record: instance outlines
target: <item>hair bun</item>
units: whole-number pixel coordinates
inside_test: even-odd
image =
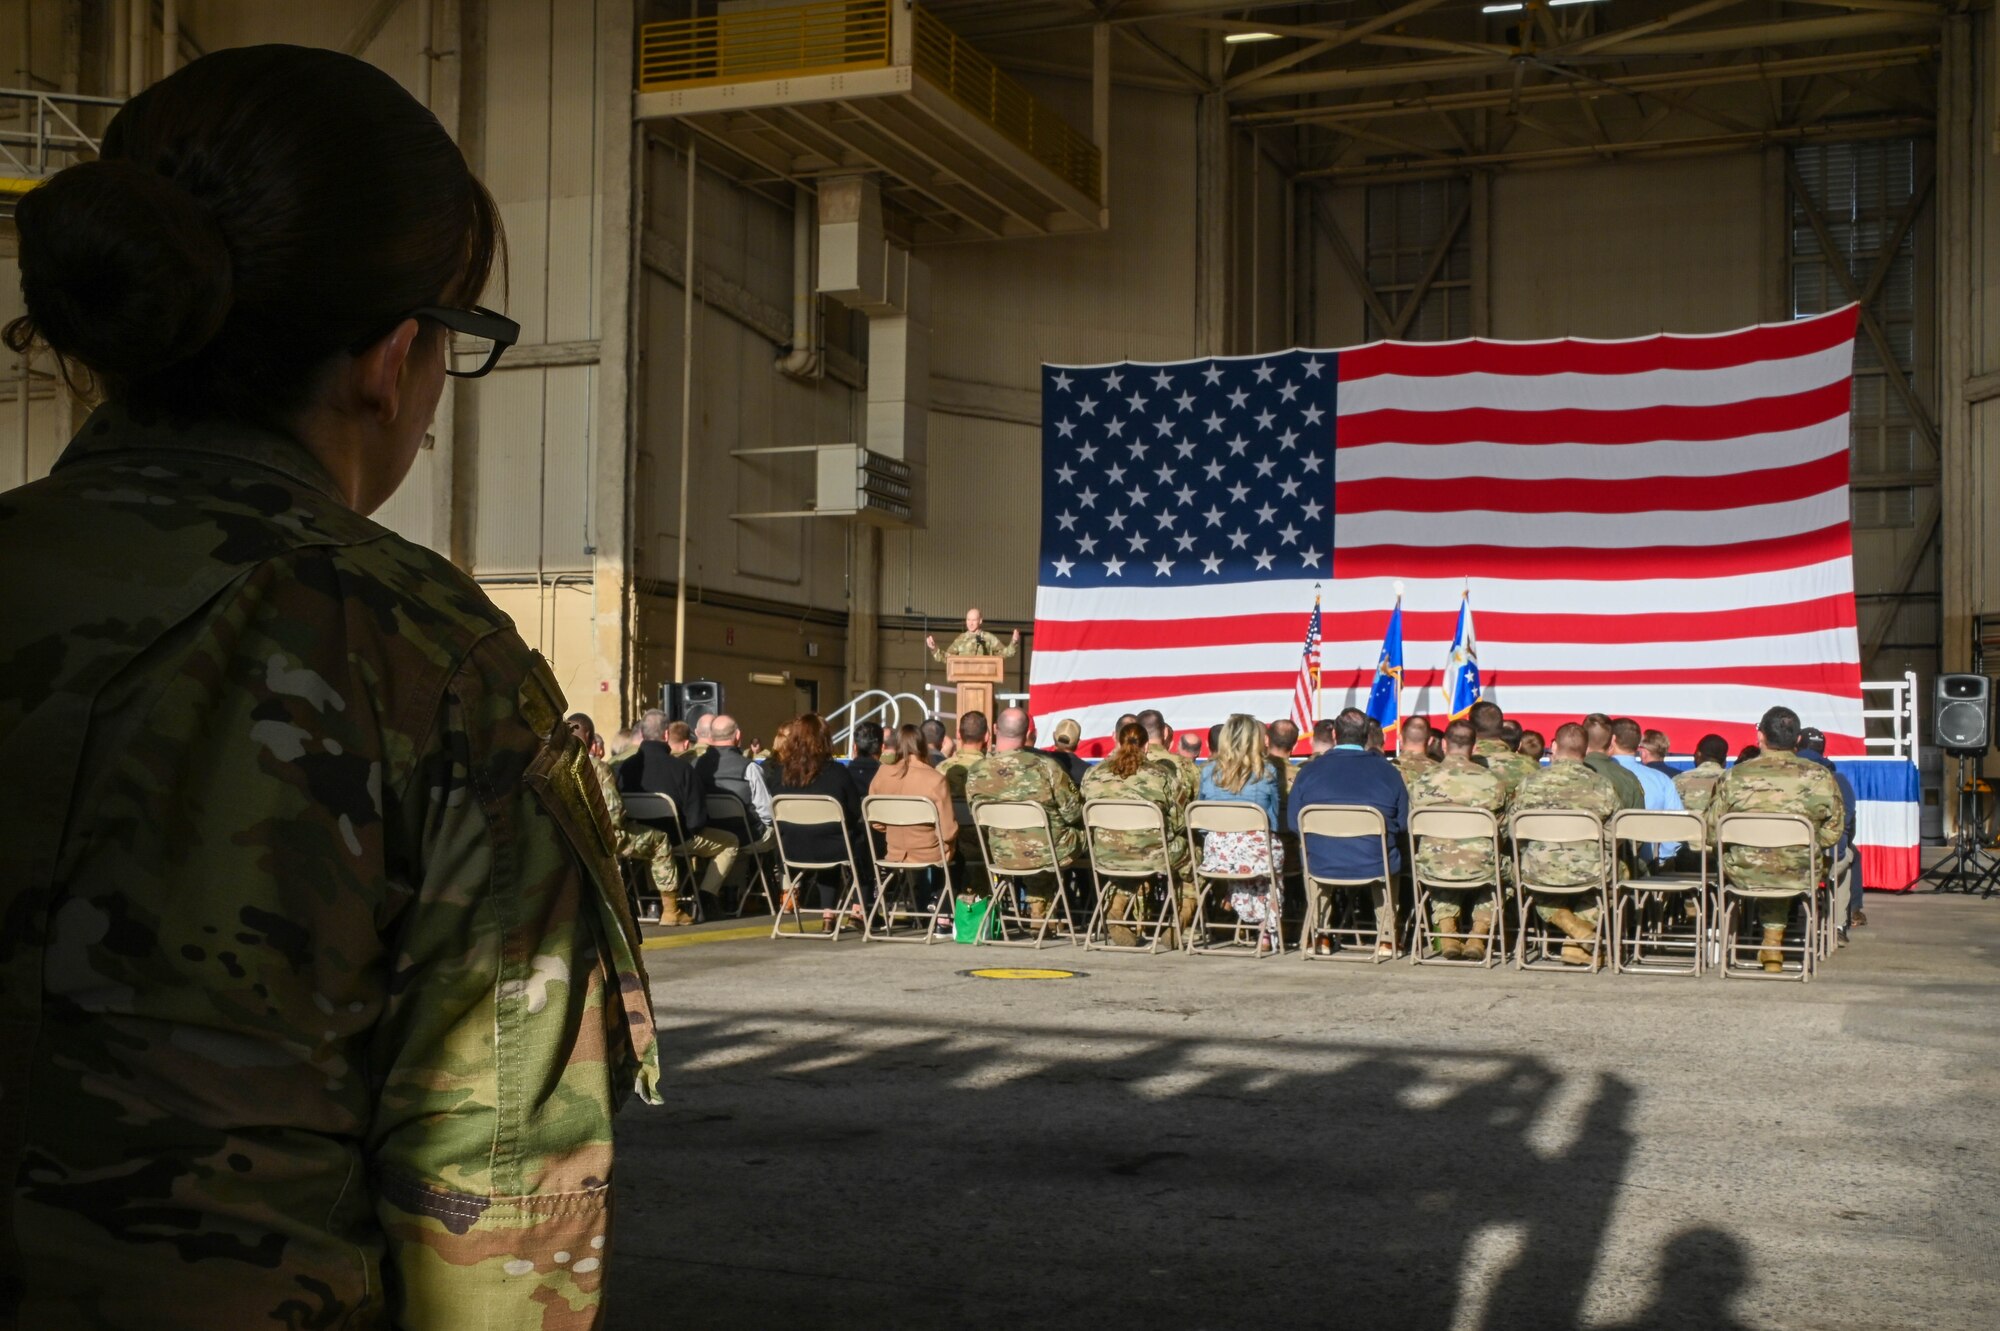
[[[216,337],[232,307],[232,258],[219,226],[203,204],[171,178],[125,160],[98,160],[72,165],[21,198],[16,210],[22,290],[33,329],[56,353],[82,363],[114,389],[193,357]]]

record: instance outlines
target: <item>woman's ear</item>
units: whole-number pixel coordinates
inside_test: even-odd
[[[402,407],[407,387],[405,375],[421,325],[415,318],[406,318],[387,334],[360,352],[351,367],[349,387],[356,407],[384,426],[394,421]]]

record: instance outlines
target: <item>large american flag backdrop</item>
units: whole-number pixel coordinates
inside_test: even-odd
[[[1856,314],[1853,310],[1714,336],[1663,335],[1627,341],[1397,343],[1180,362],[1044,367],[1043,517],[1030,688],[1036,717],[1077,719],[1089,754],[1123,712],[1159,706],[1177,728],[1204,728],[1234,712],[1288,716],[1316,587],[1323,597],[1323,715],[1365,699],[1398,580],[1404,583],[1405,713],[1441,711],[1441,677],[1462,593],[1469,585],[1486,695],[1535,730],[1600,710],[1667,731],[1679,753],[1711,730],[1742,746],[1766,707],[1781,702],[1826,731],[1833,755],[1864,752],[1848,503],[1849,397]]]

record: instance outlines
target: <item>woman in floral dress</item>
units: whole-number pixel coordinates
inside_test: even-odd
[[[1258,956],[1268,955],[1277,946],[1283,911],[1283,850],[1273,836],[1257,833],[1209,833],[1203,847],[1201,870],[1204,874],[1247,873],[1257,877],[1236,883],[1229,900],[1243,924],[1259,926]],[[1279,825],[1279,776],[1274,759],[1268,754],[1265,728],[1254,717],[1236,713],[1225,723],[1213,759],[1202,768],[1200,799],[1251,803],[1263,808],[1274,832]]]

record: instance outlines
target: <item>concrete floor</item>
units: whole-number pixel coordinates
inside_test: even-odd
[[[1239,959],[734,939],[648,952],[662,1025],[668,1105],[622,1115],[611,1326],[712,1328],[971,1326],[1457,1328],[2000,1328],[2000,901],[1926,895],[1869,898],[1871,921],[1812,984],[1477,972]],[[1002,982],[961,977],[962,968],[1035,962],[1087,971],[1072,981]]]

